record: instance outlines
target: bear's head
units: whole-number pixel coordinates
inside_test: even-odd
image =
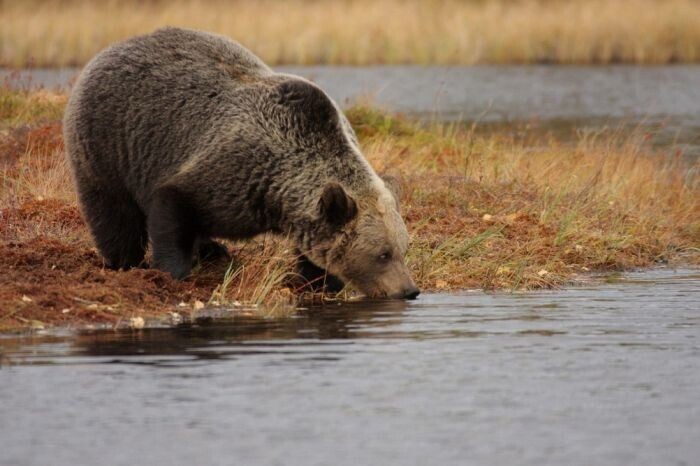
[[[318,203],[315,233],[307,257],[318,266],[356,288],[368,297],[377,298],[399,298],[414,299],[420,293],[411,277],[405,261],[408,244],[408,232],[400,214],[397,196],[377,178],[378,189],[372,190],[372,194],[351,195],[339,183],[329,182],[324,187]]]
[[[408,233],[399,211],[398,195],[372,169],[361,154],[356,137],[348,121],[339,109],[323,91],[315,85],[297,77],[278,75],[271,90],[274,104],[265,121],[273,130],[274,136],[283,135],[286,147],[294,147],[297,154],[304,154],[304,169],[314,174],[314,181],[321,179],[307,208],[312,210],[309,223],[303,222],[305,229],[300,239],[300,250],[313,264],[356,288],[369,297],[415,298],[419,293],[404,260],[408,245]],[[341,183],[327,179],[344,179]]]

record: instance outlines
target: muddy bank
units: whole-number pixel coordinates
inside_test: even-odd
[[[179,308],[180,312],[191,310],[197,300],[208,301],[214,289],[220,282],[228,262],[211,265],[188,281],[180,282],[157,270],[137,269],[124,272],[106,269],[91,242],[76,206],[56,200],[25,202],[17,208],[0,209],[0,235],[4,240],[0,242],[0,267],[2,274],[0,281],[0,328],[63,326],[98,324],[118,325],[132,317],[162,317],[182,302],[186,304]],[[28,239],[12,239],[13,232],[25,230],[39,227],[45,232]]]

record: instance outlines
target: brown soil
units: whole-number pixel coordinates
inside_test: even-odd
[[[105,268],[101,259],[91,244],[84,224],[76,207],[58,200],[31,200],[17,207],[0,210],[0,309],[0,329],[31,326],[87,324],[117,324],[133,316],[148,317],[161,316],[175,308],[179,302],[186,302],[190,310],[195,300],[207,301],[223,275],[227,263],[212,264],[188,280],[179,282],[164,273],[155,270],[137,269],[126,271],[113,271]],[[34,229],[39,223],[43,232],[60,231],[67,240],[61,240],[42,233],[25,241],[11,238],[21,232]]]

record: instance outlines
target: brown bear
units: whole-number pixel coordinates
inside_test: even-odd
[[[190,273],[195,249],[215,252],[222,249],[211,238],[244,239],[268,231],[292,237],[300,253],[299,269],[304,273],[329,274],[372,297],[415,298],[419,293],[404,262],[409,239],[396,198],[363,157],[350,124],[334,102],[315,85],[299,77],[277,73],[236,42],[222,36],[178,28],[166,28],[113,45],[97,55],[83,70],[71,93],[63,121],[66,149],[83,214],[105,263],[114,269],[136,267],[143,262],[149,238],[152,250],[152,266],[182,279]]]

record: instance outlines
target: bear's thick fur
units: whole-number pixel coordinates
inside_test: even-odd
[[[195,245],[209,251],[218,250],[211,238],[245,239],[265,231],[291,235],[301,254],[300,269],[317,273],[330,273],[370,296],[415,297],[418,293],[404,262],[408,237],[396,200],[362,155],[350,125],[335,103],[314,84],[295,76],[275,73],[244,47],[224,37],[191,30],[167,28],[117,44],[99,53],[83,70],[73,90],[64,117],[65,144],[84,217],[108,267],[127,268],[141,265],[150,238],[153,266],[182,279],[190,273]]]

